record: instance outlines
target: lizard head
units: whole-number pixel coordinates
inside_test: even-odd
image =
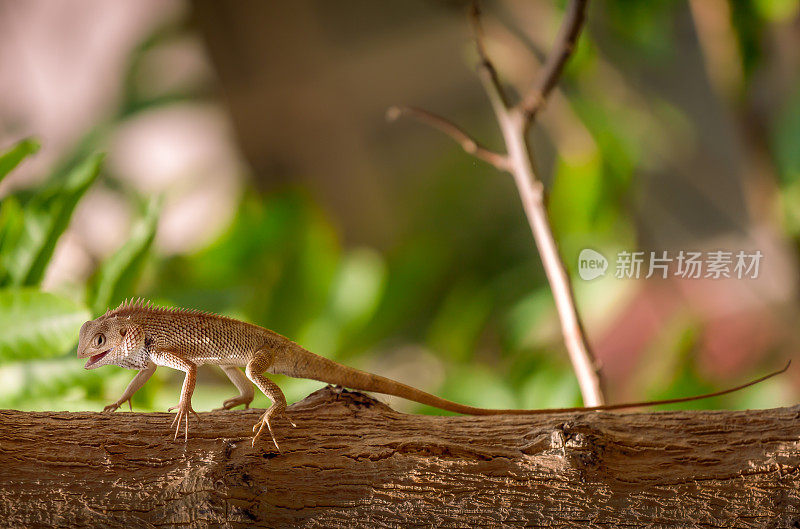
[[[116,316],[104,316],[84,323],[80,330],[77,357],[90,359],[85,363],[85,369],[94,369],[103,365],[114,365],[134,369],[143,369],[146,365],[148,360],[144,345],[144,334],[139,326],[132,323],[129,319]]]

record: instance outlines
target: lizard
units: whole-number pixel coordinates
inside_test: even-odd
[[[220,367],[239,391],[239,395],[224,401],[221,410],[229,410],[239,405],[248,407],[254,398],[253,383],[273,402],[253,427],[253,447],[266,425],[275,447],[280,451],[271,423],[272,418],[283,417],[296,426],[286,414],[287,401],[279,386],[263,374],[268,373],[315,380],[352,389],[392,395],[452,412],[472,415],[541,414],[571,412],[616,410],[691,401],[734,392],[784,372],[789,366],[739,386],[724,390],[695,396],[653,401],[581,407],[538,409],[487,409],[456,403],[388,378],[349,367],[311,352],[278,333],[250,323],[212,313],[189,309],[160,307],[140,298],[123,302],[119,307],[83,324],[79,332],[77,358],[88,358],[84,369],[95,369],[104,365],[112,365],[139,370],[118,400],[104,408],[104,412],[113,412],[127,401],[131,406],[131,398],[153,374],[158,365],[183,371],[185,376],[178,404],[167,411],[177,410],[171,426],[176,426],[174,440],[178,437],[184,420],[184,441],[188,441],[189,413],[199,417],[192,407],[191,398],[195,388],[197,367],[204,364],[214,364]]]

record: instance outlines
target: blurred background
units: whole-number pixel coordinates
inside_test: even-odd
[[[450,117],[492,148],[502,149],[499,131],[476,76],[465,2],[450,0],[236,2],[161,0],[60,2],[4,0],[0,2],[0,287],[0,407],[28,410],[98,410],[117,399],[134,373],[114,366],[86,372],[74,355],[79,325],[131,296],[224,314],[271,328],[317,353],[474,406],[526,408],[581,405],[580,396],[563,344],[553,303],[512,179],[465,154],[447,138],[410,120],[387,124],[384,111],[393,104],[413,104]],[[800,238],[800,9],[794,0],[614,1],[592,2],[578,49],[531,134],[538,170],[549,190],[551,221],[572,278],[587,334],[606,373],[609,402],[682,396],[728,387],[780,366],[798,352],[798,254]],[[588,283],[575,275],[579,250],[590,247],[612,259],[618,251],[740,250],[763,253],[758,279],[616,279],[612,273]],[[484,1],[488,51],[513,94],[530,84],[559,27],[565,1]],[[797,403],[800,366],[746,392],[682,407],[731,408],[783,406]],[[134,410],[163,410],[177,402],[183,374],[163,367],[133,399]],[[218,368],[203,367],[193,401],[199,411],[216,407],[237,392]],[[318,382],[280,379],[291,402],[322,386]],[[383,398],[403,411],[425,411],[416,405]],[[268,406],[267,398],[258,394],[254,406]]]

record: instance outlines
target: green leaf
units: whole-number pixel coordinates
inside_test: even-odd
[[[31,288],[0,289],[0,361],[6,361],[49,358],[60,355],[72,347],[77,340],[79,328],[91,316],[86,308],[67,299]]]
[[[0,154],[0,181],[24,159],[28,156],[38,151],[41,146],[35,139],[27,138],[20,141],[4,152]]]
[[[89,284],[87,291],[87,302],[95,315],[105,311],[112,303],[132,295],[155,237],[162,203],[160,199],[154,198],[147,204],[145,214],[134,226],[127,242],[113,255],[103,263]]]
[[[0,202],[0,286],[8,285],[11,281],[11,276],[8,265],[15,258],[17,246],[25,227],[25,217],[23,207],[18,197],[14,195],[9,195]]]
[[[4,253],[0,258],[9,275],[8,283],[12,286],[34,286],[39,284],[45,272],[58,240],[67,227],[75,207],[80,199],[97,178],[104,155],[94,155],[87,158],[64,177],[55,177],[25,205],[23,230],[15,247]]]
[[[24,220],[23,209],[20,202],[16,196],[11,195],[3,199],[0,203],[0,263],[3,263],[2,256],[15,247],[23,230]],[[5,267],[0,266],[0,284],[3,284],[8,273]]]

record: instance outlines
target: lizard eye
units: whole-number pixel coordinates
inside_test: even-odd
[[[93,340],[93,346],[96,347],[101,347],[105,342],[105,336],[101,333],[95,336]]]

